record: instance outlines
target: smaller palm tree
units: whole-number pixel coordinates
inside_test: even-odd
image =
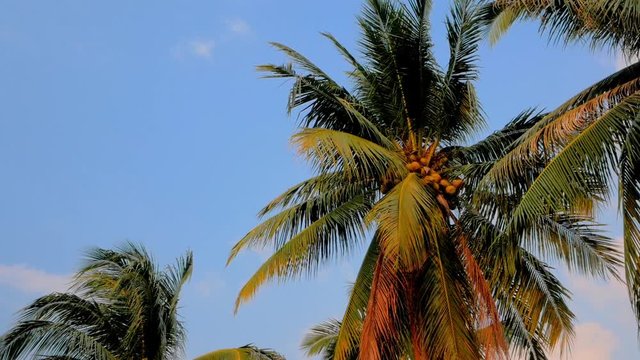
[[[251,344],[249,344],[238,348],[222,349],[211,352],[198,357],[194,360],[286,360],[283,356],[276,352],[270,349],[259,348]]]
[[[191,251],[177,259],[176,263],[160,271],[147,251],[141,246],[128,243],[117,250],[93,249],[87,253],[85,264],[75,276],[69,293],[55,293],[41,297],[22,310],[18,323],[0,339],[0,359],[11,360],[33,358],[79,360],[83,359],[102,360],[131,359],[159,360],[179,357],[183,352],[185,332],[178,315],[178,303],[182,287],[192,274],[193,258]]]

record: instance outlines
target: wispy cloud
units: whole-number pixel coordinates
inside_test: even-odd
[[[576,326],[575,330],[576,334],[574,343],[570,352],[566,353],[561,356],[557,353],[551,354],[550,360],[567,360],[571,359],[590,360],[608,360],[613,359],[613,354],[620,343],[613,332],[597,323],[584,323]]]
[[[25,265],[4,265],[0,264],[0,285],[7,286],[22,292],[43,294],[53,292],[57,292],[66,291],[72,277],[65,275],[52,274],[41,270],[35,269]]]
[[[192,54],[198,57],[209,59],[212,56],[215,45],[215,42],[212,40],[208,40],[201,39],[197,40],[194,40],[189,43],[189,48]]]
[[[212,58],[216,44],[215,40],[209,39],[204,39],[200,38],[192,40],[179,44],[172,49],[172,55],[177,59],[181,60],[187,57],[194,57],[208,60]]]
[[[243,34],[247,34],[251,32],[251,28],[249,24],[244,20],[239,18],[234,18],[236,19],[231,19],[226,21],[226,24],[229,30],[233,33],[243,35]]]

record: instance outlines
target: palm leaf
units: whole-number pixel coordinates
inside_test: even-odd
[[[270,349],[262,349],[250,344],[237,348],[233,348],[217,350],[197,357],[193,360],[286,360],[283,356]]]
[[[441,236],[446,224],[438,203],[430,188],[425,187],[418,175],[411,173],[373,207],[367,216],[367,223],[375,223],[379,231],[381,251],[390,259],[398,259],[400,266],[407,269],[415,269],[423,264],[429,251],[429,245]]]
[[[315,273],[319,264],[335,256],[340,251],[344,252],[353,246],[356,241],[364,236],[364,229],[363,225],[364,217],[370,206],[363,196],[358,196],[345,202],[316,220],[285,243],[268,259],[264,263],[241,289],[236,301],[236,312],[240,304],[248,300],[254,296],[259,287],[272,278],[286,279],[298,276],[303,273]]]

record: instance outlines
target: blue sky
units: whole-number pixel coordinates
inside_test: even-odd
[[[128,240],[145,244],[163,264],[190,249],[195,253],[195,273],[184,294],[182,313],[189,331],[188,358],[216,348],[238,346],[251,342],[281,351],[291,359],[303,358],[298,348],[305,330],[328,317],[339,317],[344,306],[348,281],[353,280],[359,261],[359,254],[327,266],[316,278],[265,288],[234,317],[231,309],[238,289],[267,254],[247,252],[226,269],[224,264],[231,245],[257,222],[255,213],[265,202],[309,174],[309,168],[294,153],[288,141],[296,122],[284,113],[288,87],[280,81],[261,80],[253,68],[259,64],[286,60],[266,43],[275,40],[296,48],[340,79],[346,67],[319,33],[327,30],[353,49],[358,34],[355,19],[362,2],[354,0],[311,2],[284,0],[152,1],[40,1],[6,0],[0,3],[0,300],[0,332],[8,329],[18,309],[45,292],[60,290],[79,263],[83,251],[92,246],[112,247]],[[483,43],[479,91],[489,122],[488,130],[495,130],[523,109],[534,106],[550,108],[619,67],[616,54],[591,52],[585,48],[553,46],[539,37],[533,24],[518,25],[495,48]],[[574,293],[578,324],[574,359],[635,359],[639,354],[631,312],[622,285],[595,283],[563,274]],[[433,14],[433,36],[439,61],[445,62],[447,53],[443,24],[448,2],[437,2]],[[619,237],[621,230],[613,210],[604,209],[602,218],[611,225],[610,236]]]

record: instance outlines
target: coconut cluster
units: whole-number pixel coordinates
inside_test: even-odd
[[[461,178],[449,179],[443,177],[437,170],[449,160],[445,157],[440,157],[435,163],[430,166],[429,161],[426,157],[417,158],[416,154],[409,157],[410,162],[406,164],[407,169],[411,172],[417,173],[422,179],[423,185],[432,187],[435,191],[450,197],[457,195],[464,182]]]
[[[443,168],[449,162],[445,155],[436,155],[432,160],[425,156],[419,157],[416,153],[407,154],[407,161],[406,168],[411,172],[418,174],[423,184],[432,188],[438,193],[443,195],[448,198],[454,198],[459,192],[464,183],[463,179],[459,178],[449,179],[443,177],[439,170]],[[383,181],[381,189],[382,193],[386,193],[392,189],[399,181]]]

